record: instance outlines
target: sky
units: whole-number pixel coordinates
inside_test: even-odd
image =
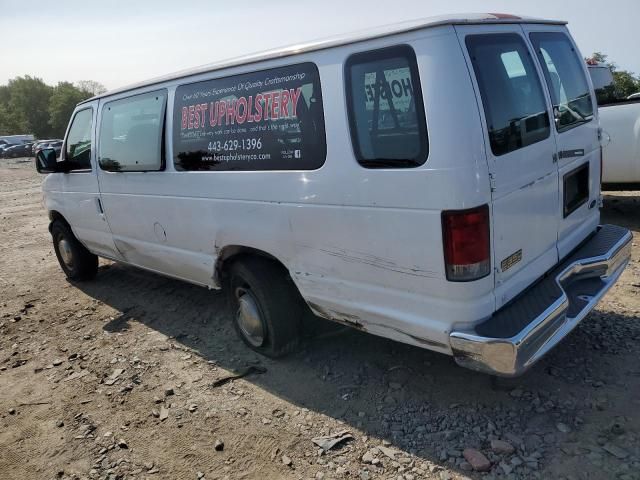
[[[622,68],[640,74],[640,0],[611,0],[597,3],[593,0],[416,0],[390,1],[358,0],[178,0],[55,0],[0,0],[0,84],[6,84],[9,79],[24,75],[36,76],[53,85],[60,81],[96,80],[111,89],[176,71],[224,59],[394,22],[450,13],[473,12],[498,12],[566,20],[583,56],[599,50]]]

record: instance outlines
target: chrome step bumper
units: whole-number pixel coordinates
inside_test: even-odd
[[[628,229],[612,225],[602,225],[593,236],[543,279],[527,290],[515,300],[498,311],[491,317],[468,331],[453,331],[450,335],[450,343],[456,363],[464,367],[498,376],[517,376],[523,373],[561,341],[592,309],[617,280],[630,260],[632,235]]]

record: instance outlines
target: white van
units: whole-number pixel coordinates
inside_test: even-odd
[[[272,51],[174,74],[100,95],[76,106],[60,160],[45,149],[37,158],[38,171],[49,174],[43,186],[55,250],[63,270],[72,281],[94,278],[100,256],[213,289],[226,288],[235,306],[234,322],[240,336],[252,349],[274,358],[295,348],[306,311],[365,331],[453,356],[460,365],[495,375],[514,376],[524,372],[572,330],[615,282],[629,261],[632,234],[624,228],[599,224],[601,155],[594,95],[584,62],[563,22],[488,14],[422,20]]]
[[[601,179],[605,189],[637,189],[637,185],[640,181],[640,93],[624,97],[615,88],[613,73],[608,65],[589,59],[587,63],[592,82],[596,93],[600,125],[602,130],[603,164]]]

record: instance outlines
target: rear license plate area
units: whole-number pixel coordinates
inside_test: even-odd
[[[589,198],[589,163],[587,162],[564,175],[563,180],[564,207],[563,209],[564,219],[587,202]]]

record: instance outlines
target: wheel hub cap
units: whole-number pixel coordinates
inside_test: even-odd
[[[63,261],[67,267],[73,267],[73,256],[71,248],[69,242],[63,238],[58,243],[59,250],[61,257]]]
[[[262,345],[264,341],[264,325],[258,305],[252,293],[239,287],[236,291],[236,296],[239,306],[238,305],[237,319],[240,329],[245,337],[251,345],[258,347]]]

